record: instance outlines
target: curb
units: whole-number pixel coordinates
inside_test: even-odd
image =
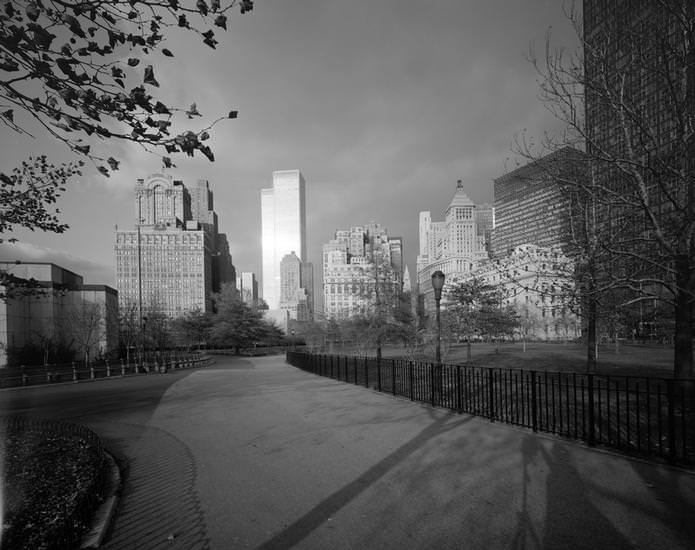
[[[122,480],[119,468],[115,460],[111,454],[105,451],[108,472],[107,477],[106,497],[97,510],[94,515],[90,530],[82,537],[79,549],[84,550],[96,549],[100,547],[114,517],[122,488],[121,483]]]

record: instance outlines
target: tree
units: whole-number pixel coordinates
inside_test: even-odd
[[[74,305],[69,313],[70,325],[70,334],[77,345],[83,356],[85,365],[89,365],[90,360],[94,359],[97,347],[104,335],[104,311],[101,304],[81,299],[79,303]]]
[[[42,155],[37,157],[30,157],[19,166],[13,169],[10,175],[0,173],[0,243],[5,241],[14,242],[14,238],[4,239],[4,234],[20,227],[30,229],[63,233],[68,226],[58,219],[59,209],[51,207],[65,189],[69,179],[80,174],[79,163],[69,163],[58,167],[48,162],[46,156]],[[41,292],[38,282],[17,277],[5,270],[0,270],[0,300],[6,301],[10,296],[37,294]]]
[[[142,336],[142,330],[137,302],[129,302],[119,309],[119,343],[121,350],[121,356],[125,355],[127,364],[130,364],[131,356],[131,351],[137,348],[141,342]]]
[[[238,355],[241,348],[253,346],[257,342],[269,339],[277,340],[281,335],[281,331],[274,325],[264,320],[262,311],[252,307],[242,301],[239,297],[234,285],[230,283],[222,284],[221,292],[212,295],[217,312],[212,316],[212,325],[210,331],[210,338],[212,342],[218,345],[233,347]]]
[[[474,278],[451,285],[446,292],[446,297],[448,301],[447,309],[455,326],[465,337],[469,345],[473,336],[477,335],[494,339],[497,343],[501,337],[512,336],[519,323],[517,314],[512,306],[506,303],[504,292],[498,286],[489,284],[479,278]]]
[[[572,53],[554,49],[548,39],[544,58],[531,55],[539,75],[541,100],[564,125],[564,132],[546,135],[540,147],[549,152],[568,145],[582,149],[586,156],[586,167],[581,177],[562,182],[583,194],[598,214],[598,232],[609,237],[597,243],[605,253],[599,256],[600,263],[584,267],[590,272],[595,269],[600,283],[632,291],[633,301],[667,299],[674,311],[674,377],[693,378],[693,316],[695,312],[695,184],[692,177],[695,164],[695,6],[690,0],[663,0],[635,3],[619,0],[627,16],[619,20],[615,14],[624,12],[617,8],[599,17],[593,5],[585,4],[586,33],[576,13],[569,13],[581,45],[579,51]],[[539,158],[531,143],[525,140],[519,150],[529,158]]]
[[[206,144],[211,126],[224,118],[237,118],[236,110],[218,119],[205,129],[196,131],[188,130],[172,135],[172,120],[175,113],[184,113],[189,120],[201,115],[194,102],[187,110],[167,105],[150,95],[150,91],[159,86],[154,67],[161,61],[157,56],[172,57],[175,53],[166,47],[166,38],[177,30],[198,35],[204,44],[214,49],[217,43],[214,27],[226,30],[228,15],[235,6],[244,14],[253,8],[251,0],[197,0],[196,4],[174,0],[88,0],[69,2],[62,0],[7,0],[0,15],[0,121],[16,132],[30,135],[28,120],[33,119],[50,135],[67,145],[74,153],[89,157],[104,176],[117,169],[119,161],[92,150],[95,140],[120,140],[138,144],[147,149],[192,155],[197,151],[214,161],[212,150]],[[168,156],[162,158],[165,166],[172,165]]]
[[[212,314],[197,309],[186,313],[172,321],[172,325],[173,331],[177,334],[179,341],[187,342],[187,345],[197,345],[199,348],[207,343],[212,326]]]

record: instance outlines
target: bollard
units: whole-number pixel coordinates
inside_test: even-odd
[[[73,381],[76,382],[78,381],[78,376],[76,367],[74,361],[72,363],[72,371]]]
[[[93,379],[95,378],[95,371],[93,366],[94,365],[90,366],[90,378]]]
[[[124,377],[125,375],[125,365],[123,360],[121,358],[121,377]]]
[[[106,376],[107,378],[111,376],[111,371],[110,366],[107,360],[106,362]]]
[[[24,373],[22,373],[22,385],[24,386],[28,385],[28,376]]]

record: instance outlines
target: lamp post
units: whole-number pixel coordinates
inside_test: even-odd
[[[445,279],[445,275],[442,271],[438,270],[433,273],[431,277],[436,307],[437,340],[436,341],[436,361],[437,365],[441,365],[441,332],[440,309],[441,294]]]

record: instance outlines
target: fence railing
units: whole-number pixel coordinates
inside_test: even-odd
[[[384,358],[311,354],[299,351],[287,351],[287,361],[292,365],[313,373],[438,406],[540,431],[571,438],[641,456],[658,458],[685,465],[695,465],[695,381],[660,378],[481,367],[465,365],[437,365],[433,363]]]
[[[87,366],[82,363],[75,362],[64,364],[11,367],[0,370],[0,388],[5,388],[65,382],[76,382],[141,374],[164,373],[177,369],[205,367],[214,361],[211,357],[188,354],[172,354],[157,356],[150,356],[136,359],[129,363],[123,361],[111,363],[107,362]]]

